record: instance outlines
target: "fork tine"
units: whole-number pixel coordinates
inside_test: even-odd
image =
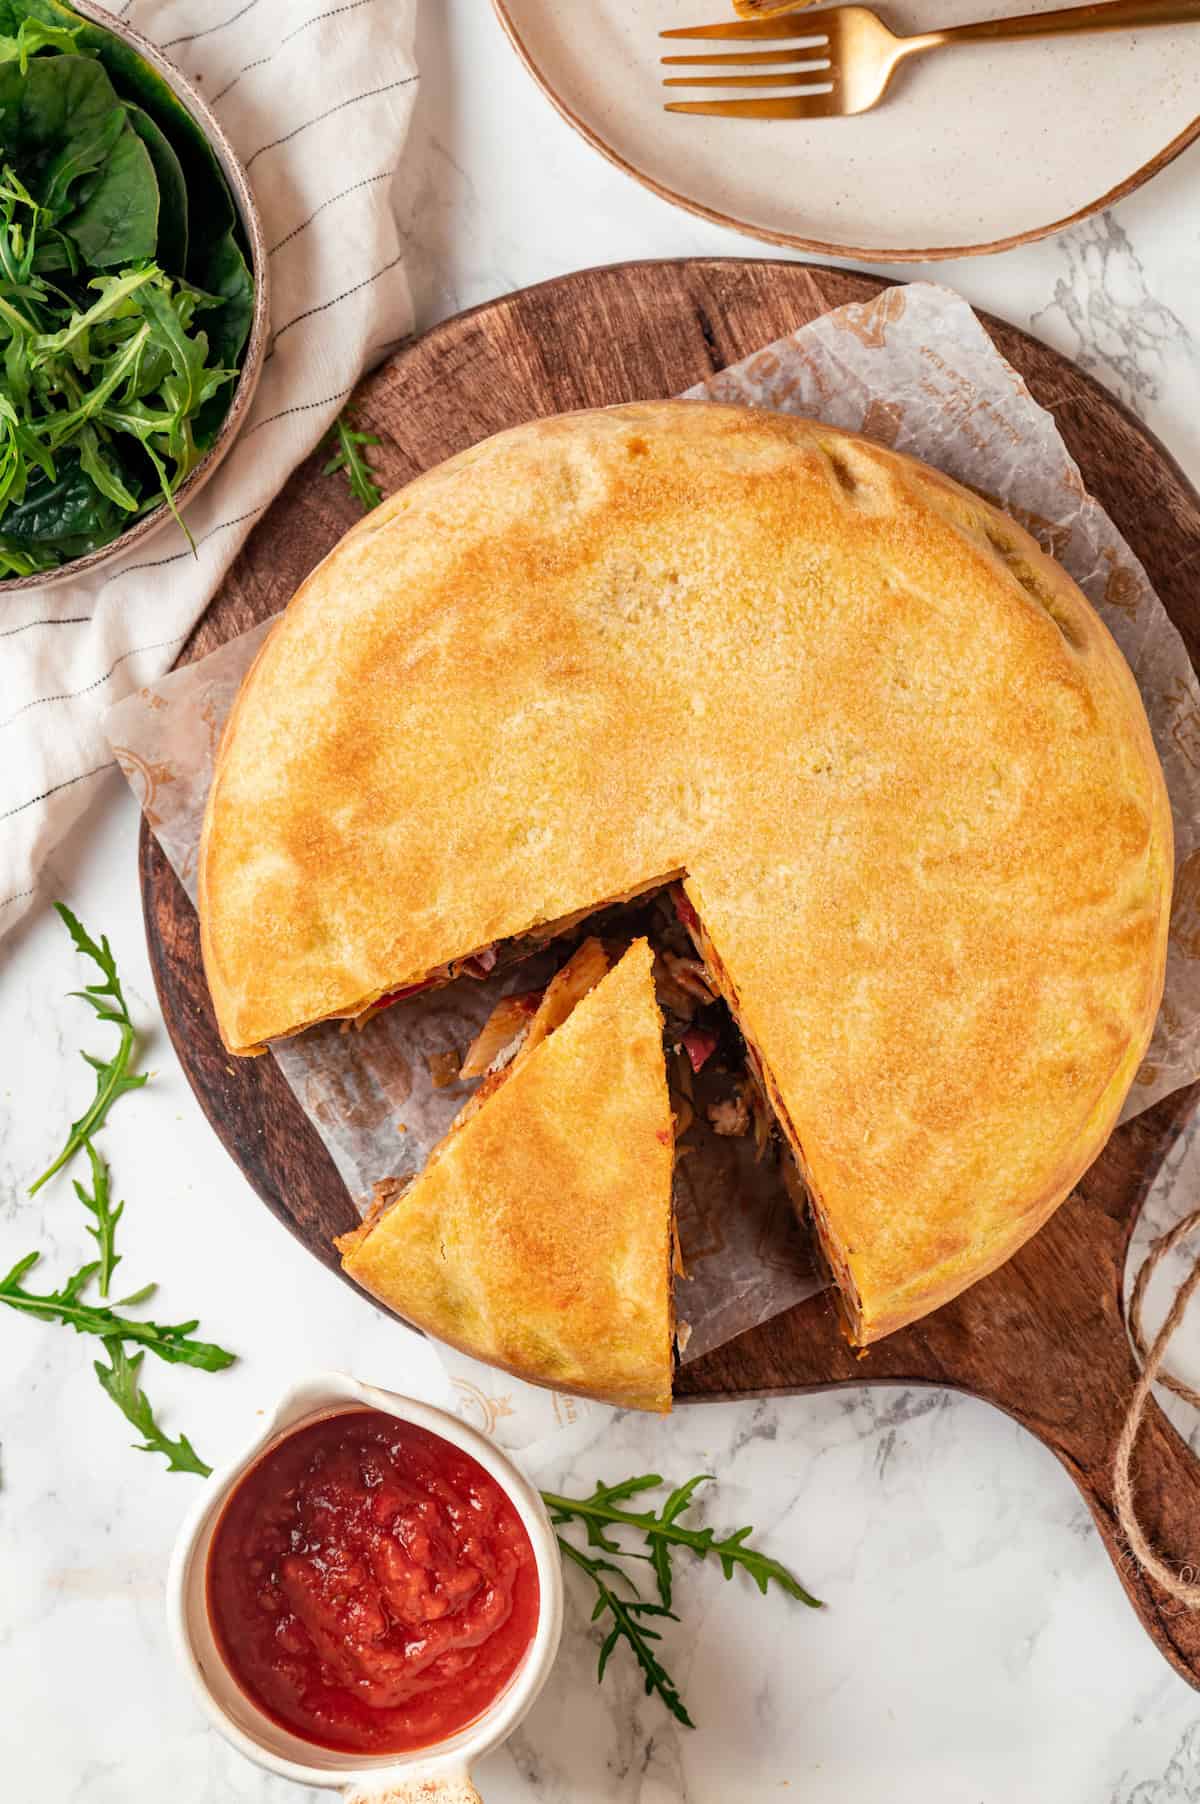
[[[662,57],[659,62],[665,66],[712,66],[745,67],[772,64],[793,63],[800,52],[800,46],[796,49],[699,55],[675,55]],[[824,50],[828,43],[828,38],[812,39],[813,50]]]
[[[661,86],[685,86],[736,89],[803,86],[809,83],[821,83],[823,76],[827,86],[830,63],[826,61],[799,69],[756,74],[704,76],[680,76],[664,78]]]
[[[776,119],[804,119],[839,116],[842,110],[836,103],[836,94],[829,92],[817,94],[741,100],[678,102],[666,104],[664,110],[673,113],[735,118]]]
[[[760,20],[726,21],[711,25],[670,29],[659,32],[660,37],[670,39],[753,39],[783,41],[796,37],[813,36],[814,21],[819,21],[820,14],[803,14],[796,12]]]

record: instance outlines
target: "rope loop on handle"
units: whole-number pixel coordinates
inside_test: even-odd
[[[1200,1608],[1200,1583],[1184,1579],[1157,1555],[1143,1532],[1136,1511],[1131,1472],[1133,1451],[1144,1416],[1146,1403],[1156,1380],[1200,1410],[1200,1392],[1161,1368],[1169,1344],[1200,1284],[1200,1257],[1178,1291],[1154,1341],[1147,1352],[1143,1322],[1143,1306],[1148,1283],[1159,1263],[1200,1226],[1200,1209],[1190,1213],[1152,1243],[1135,1282],[1130,1303],[1130,1330],[1135,1345],[1144,1363],[1126,1415],[1114,1457],[1114,1501],[1116,1513],[1129,1546],[1142,1568],[1174,1599],[1190,1609]]]

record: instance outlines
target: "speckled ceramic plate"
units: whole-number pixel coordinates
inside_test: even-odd
[[[686,47],[659,41],[661,29],[732,18],[725,0],[493,0],[502,24],[532,75],[565,118],[597,149],[648,187],[691,211],[766,240],[822,253],[886,260],[924,260],[999,251],[1046,235],[1110,204],[1151,177],[1200,136],[1200,24],[1149,29],[1138,33],[952,49],[913,61],[880,108],[857,118],[802,122],[709,119],[664,113],[659,56]],[[880,14],[899,33],[1030,10],[1030,0],[881,0]],[[1048,12],[1064,0],[1031,0]],[[728,51],[735,44],[688,47]]]

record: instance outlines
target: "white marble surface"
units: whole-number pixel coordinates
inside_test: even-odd
[[[598,1689],[583,1596],[574,1583],[563,1653],[551,1686],[514,1743],[479,1775],[493,1804],[722,1804],[752,1796],[926,1804],[1179,1804],[1200,1799],[1200,1698],[1167,1668],[1134,1619],[1073,1487],[1055,1462],[1017,1428],[986,1407],[937,1393],[863,1393],[681,1411],[667,1424],[619,1418],[541,1466],[542,1480],[578,1484],[636,1469],[721,1473],[713,1520],[750,1522],[830,1603],[819,1617],[695,1569],[679,1587],[683,1618],[664,1645],[700,1729],[681,1731],[641,1692],[621,1655]],[[2,1312],[0,1354],[4,1375],[0,1509],[0,1795],[7,1804],[281,1804],[307,1796],[252,1769],[203,1726],[165,1645],[160,1586],[175,1526],[196,1482],[138,1454],[90,1372],[91,1347],[69,1333]],[[103,1140],[126,1208],[124,1280],[159,1279],[164,1317],[200,1312],[205,1330],[241,1352],[240,1365],[217,1378],[156,1365],[147,1377],[169,1428],[184,1428],[211,1461],[225,1456],[295,1373],[332,1365],[400,1389],[437,1386],[428,1350],[339,1286],[273,1222],[228,1161],[194,1103],[156,1018],[135,888],[135,809],[114,776],[85,826],[54,860],[54,889],[113,941],[147,1045],[153,1084],[121,1103]],[[512,288],[589,263],[664,255],[755,253],[758,247],[669,209],[588,151],[538,96],[506,49],[484,0],[425,0],[419,123],[398,188],[422,324]],[[1200,149],[1114,212],[1046,245],[931,271],[1076,357],[1138,410],[1200,482]],[[44,908],[0,953],[0,1265],[37,1245],[60,1275],[82,1256],[82,1217],[65,1182],[29,1201],[24,1190],[91,1088],[75,1047],[104,1040],[65,993],[82,975],[63,931]],[[1186,1160],[1174,1193],[1153,1206],[1159,1224],[1196,1195]]]

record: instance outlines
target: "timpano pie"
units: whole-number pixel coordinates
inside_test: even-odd
[[[1009,518],[926,467],[815,422],[710,404],[669,401],[545,419],[492,438],[422,476],[362,521],[307,580],[260,651],[227,725],[208,806],[198,874],[205,964],[225,1045],[243,1055],[328,1017],[359,1017],[409,990],[482,968],[608,902],[678,880],[681,909],[714,984],[728,1002],[808,1193],[853,1338],[868,1343],[942,1303],[1009,1257],[1066,1195],[1108,1137],[1147,1043],[1161,994],[1173,861],[1168,799],[1133,676],[1075,584]]]
[[[540,998],[512,997],[496,1013],[511,1017],[499,1034],[514,1056],[494,1067],[416,1179],[378,1185],[374,1209],[361,1228],[337,1241],[347,1273],[378,1298],[441,1340],[526,1379],[629,1407],[663,1411],[670,1408],[673,1361],[672,1116],[650,946],[641,938],[611,970],[598,940],[586,941]]]

